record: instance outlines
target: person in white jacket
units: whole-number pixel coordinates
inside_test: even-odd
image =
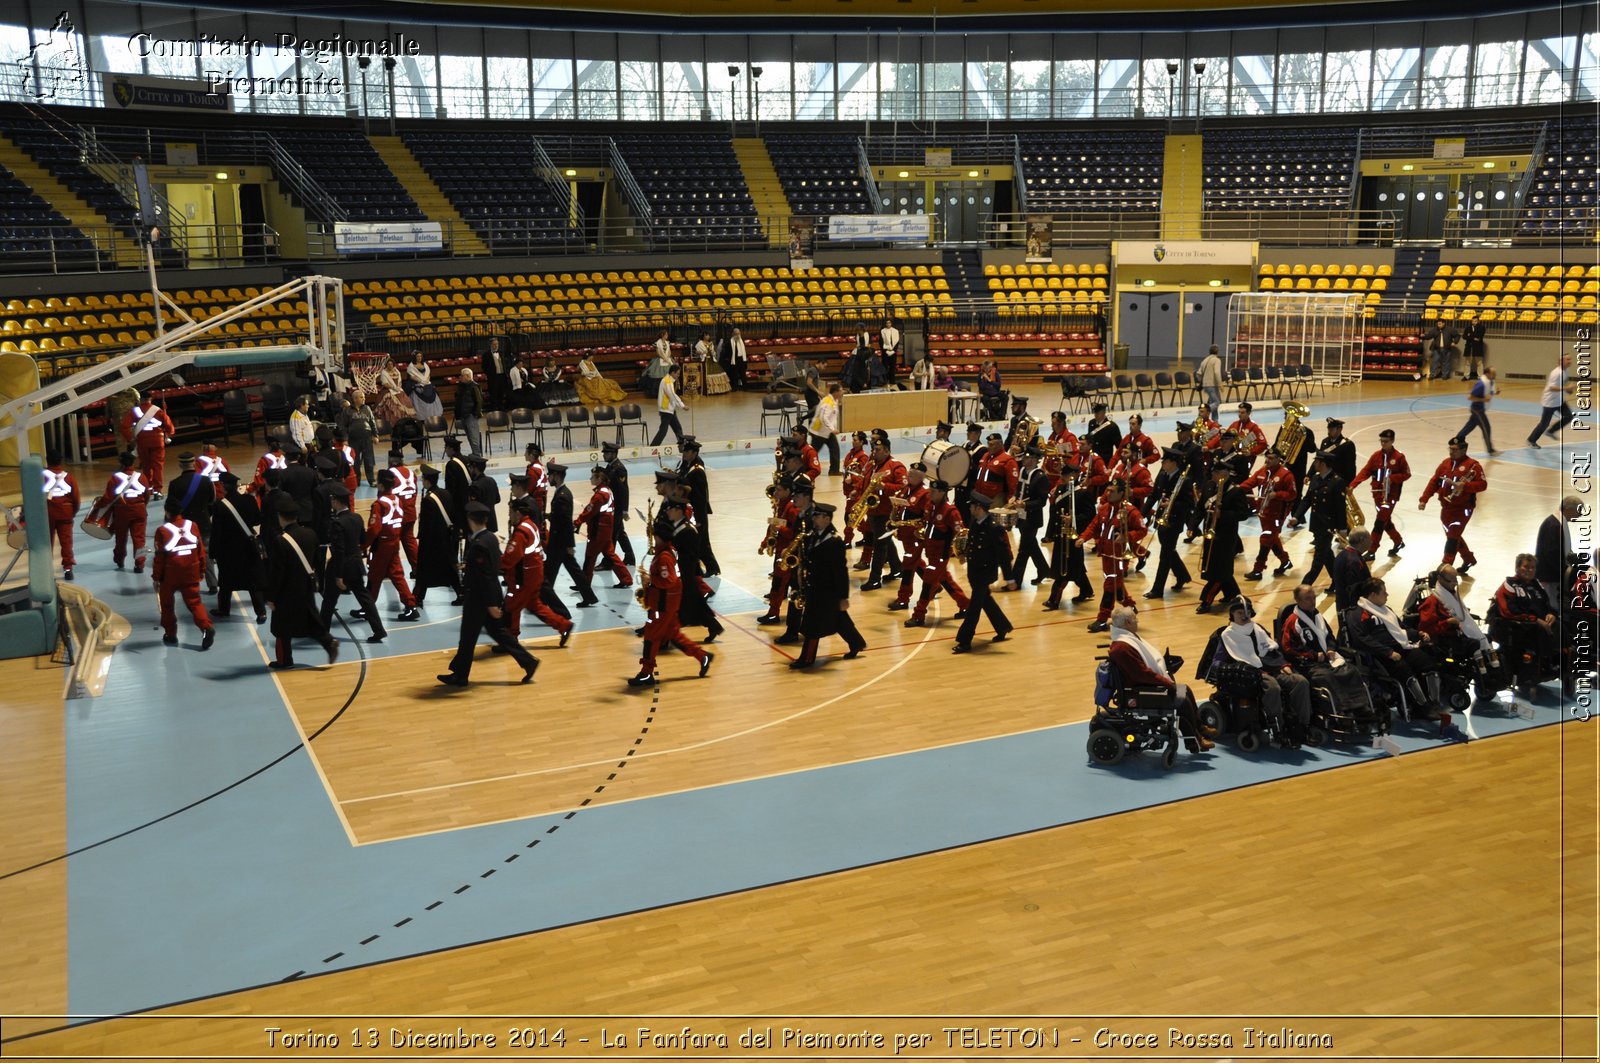
[[[312,449],[315,442],[315,426],[309,416],[310,396],[306,394],[298,398],[289,420],[289,426],[292,442],[304,452]]]
[[[676,385],[681,372],[680,368],[674,367],[662,380],[657,396],[657,405],[660,424],[651,445],[655,446],[661,444],[670,428],[675,437],[675,442],[681,445],[685,436],[676,411],[688,409],[686,405],[678,396]]]
[[[818,402],[808,427],[813,449],[820,451],[825,444],[830,455],[829,476],[840,475],[840,450],[838,438],[841,399],[843,391],[842,385],[836,382],[829,386],[829,393]]]

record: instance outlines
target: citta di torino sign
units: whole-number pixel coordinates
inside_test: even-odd
[[[1256,248],[1251,241],[1202,241],[1170,240],[1166,241],[1119,241],[1113,252],[1120,265],[1252,265]]]

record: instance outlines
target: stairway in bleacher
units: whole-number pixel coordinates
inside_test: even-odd
[[[1161,237],[1165,240],[1197,240],[1202,238],[1201,219],[1204,201],[1202,137],[1197,135],[1167,135],[1165,140],[1161,186]]]
[[[454,253],[459,256],[486,256],[490,254],[489,248],[424,169],[399,136],[374,136],[369,134],[367,138],[384,163],[429,220],[441,224]]]
[[[116,265],[120,268],[138,267],[144,263],[144,257],[132,234],[120,234],[114,242],[109,235],[116,228],[113,221],[93,208],[5,135],[0,135],[0,164],[70,223],[91,239],[99,251],[108,255],[114,252]]]
[[[1439,266],[1440,252],[1439,247],[1407,247],[1397,246],[1394,251],[1395,259],[1393,272],[1379,307],[1382,312],[1399,312],[1405,304],[1410,304],[1413,312],[1419,312],[1428,295]]]
[[[965,301],[982,301],[983,310],[992,310],[991,298],[983,271],[980,251],[972,248],[945,250],[943,257],[945,277],[948,284],[952,300],[958,303]]]
[[[765,227],[770,247],[786,247],[788,240],[788,219],[791,213],[790,206],[764,141],[757,138],[734,138],[732,145],[761,224]]]

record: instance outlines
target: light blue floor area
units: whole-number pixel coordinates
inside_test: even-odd
[[[1199,758],[1182,755],[1170,774],[1149,754],[1109,770],[1087,762],[1082,724],[529,820],[356,848],[348,843],[241,612],[221,624],[215,650],[196,654],[194,628],[180,615],[181,650],[162,647],[147,578],[111,571],[108,545],[80,540],[79,579],[133,622],[133,635],[117,652],[103,698],[66,704],[70,1009],[81,1015],[122,1013],[273,982],[900,858],[1352,764],[1381,755],[1353,745],[1247,757],[1228,747]],[[345,653],[372,656],[444,648],[454,642],[456,613],[438,594],[421,625],[393,625],[387,646],[346,645]],[[1462,409],[1447,398],[1361,402],[1314,401],[1318,415],[1393,416]],[[638,623],[631,591],[604,589],[605,609],[573,610],[584,630]],[[1524,720],[1504,710],[1469,721],[1480,739],[1559,721],[1553,697]],[[1493,756],[1492,745],[1443,745],[1421,725],[1397,735],[1404,752],[1457,757]],[[755,612],[762,604],[750,591],[725,583],[715,603],[722,613]],[[1054,689],[1084,689],[1088,665],[1062,662],[1050,680]],[[708,454],[712,468],[767,466],[770,453]],[[650,462],[633,462],[636,504],[647,497]],[[1516,460],[1555,467],[1558,452],[1550,448]],[[355,692],[360,669],[341,669],[337,677]],[[1533,403],[1503,403],[1503,412],[1529,415]]]

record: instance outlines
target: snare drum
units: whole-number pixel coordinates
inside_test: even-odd
[[[964,481],[970,469],[972,456],[961,446],[953,442],[942,440],[936,440],[927,444],[922,453],[921,460],[928,469],[931,478],[942,480],[954,486]]]
[[[114,536],[109,526],[113,506],[103,498],[96,501],[80,526],[84,533],[97,540],[109,540]]]

